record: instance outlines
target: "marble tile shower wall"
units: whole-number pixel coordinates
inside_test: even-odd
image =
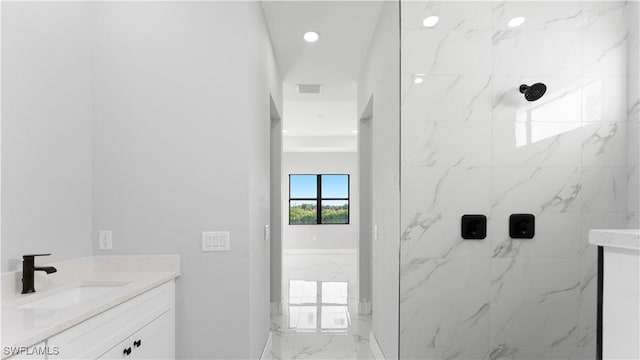
[[[627,65],[628,69],[627,86],[628,90],[627,94],[628,98],[627,104],[628,124],[628,174],[628,228],[640,228],[640,168],[639,164],[640,152],[640,50],[640,6],[639,2],[635,1],[628,5],[627,17],[628,47],[628,60]]]
[[[637,181],[637,157],[633,167],[628,156],[627,128],[638,127],[637,110],[627,98],[628,55],[627,4],[614,2],[465,2],[402,1],[402,164],[401,359],[595,359],[596,309],[596,251],[587,245],[587,230],[598,227],[626,227],[628,206],[627,182]],[[513,213],[533,213],[536,217],[536,237],[531,240],[510,240],[508,233],[508,216]],[[460,236],[460,217],[464,214],[485,214],[488,218],[488,237],[484,240],[463,240]],[[546,82],[549,91],[537,102],[527,102],[517,89],[521,83]],[[430,14],[441,18],[436,28],[424,28],[421,21]],[[515,16],[525,16],[527,21],[515,30],[506,25]],[[423,74],[423,83],[414,85],[414,74]]]

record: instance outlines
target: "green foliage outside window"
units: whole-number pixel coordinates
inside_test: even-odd
[[[349,175],[345,174],[311,175],[309,174],[291,174],[289,182],[290,189],[289,214],[289,225],[330,224],[349,224]],[[318,204],[321,204],[320,214],[318,214]]]

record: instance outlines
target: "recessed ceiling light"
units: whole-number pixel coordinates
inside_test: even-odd
[[[358,132],[358,130],[352,130],[352,133],[357,134]]]
[[[319,38],[319,33],[314,31],[308,31],[303,34],[303,37],[306,42],[316,42]]]
[[[508,26],[512,28],[517,27],[521,25],[525,22],[526,19],[524,17],[518,16],[520,17],[515,17],[510,20],[509,19]]]
[[[288,130],[282,130],[283,133],[288,133]]]
[[[416,74],[413,76],[413,80],[414,84],[421,84],[424,80],[423,76],[426,74]]]
[[[423,21],[423,26],[426,27],[434,27],[439,21],[439,17],[437,16],[427,16]]]

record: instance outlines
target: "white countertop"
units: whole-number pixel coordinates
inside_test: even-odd
[[[71,277],[59,272],[68,271],[78,264],[72,261],[61,263],[58,270],[59,277],[54,285],[40,291],[38,287],[38,279],[36,279],[36,293],[28,294],[3,294],[2,311],[2,346],[31,346],[73,326],[177,277],[180,276],[179,255],[162,255],[158,256],[100,256],[85,258],[78,262],[83,264],[77,269],[90,270],[80,274],[74,273]],[[119,285],[115,290],[72,306],[61,308],[53,308],[19,309],[21,305],[79,286],[106,286],[109,285]],[[20,275],[13,273],[4,273],[2,282]],[[10,292],[4,287],[3,292]],[[88,261],[92,266],[86,266]]]
[[[593,229],[589,231],[589,243],[599,246],[621,248],[635,250],[640,250],[640,229]]]

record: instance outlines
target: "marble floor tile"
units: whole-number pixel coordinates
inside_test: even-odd
[[[272,345],[271,358],[276,360],[295,359],[373,359],[369,345],[369,335],[371,328],[371,315],[357,314],[358,285],[357,280],[357,254],[290,254],[284,253],[283,258],[283,314],[271,316]]]

